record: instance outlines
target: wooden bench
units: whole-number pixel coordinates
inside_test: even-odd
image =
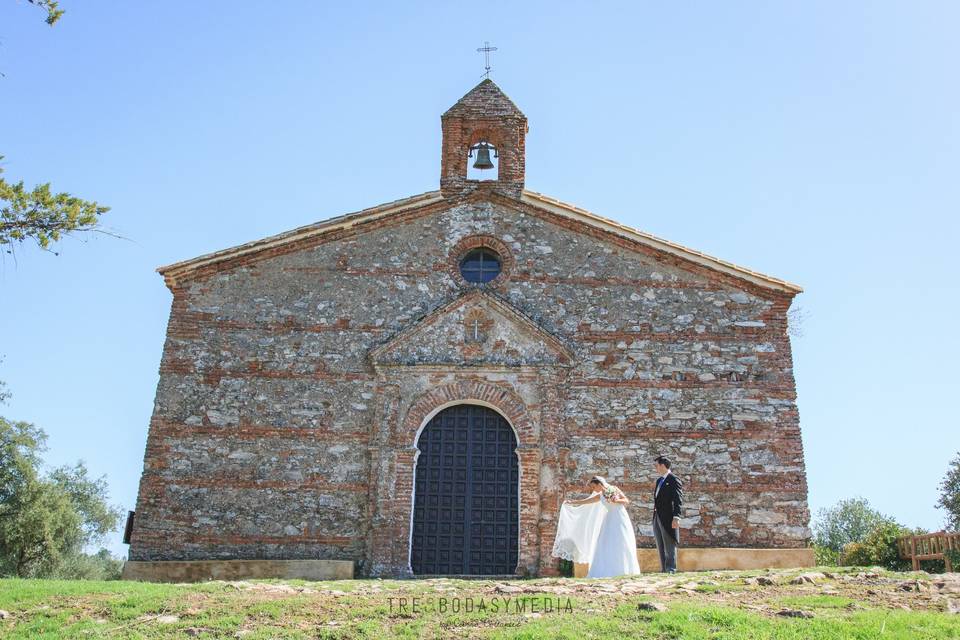
[[[943,560],[947,572],[953,572],[952,563],[950,557],[944,553],[948,550],[960,550],[960,532],[950,533],[942,531],[929,534],[900,537],[897,541],[898,550],[901,558],[911,560],[913,570],[919,570],[921,560]]]

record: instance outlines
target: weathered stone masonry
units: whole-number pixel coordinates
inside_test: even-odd
[[[797,287],[644,236],[522,188],[522,134],[519,148],[503,149],[509,183],[477,183],[445,174],[443,193],[434,192],[163,269],[174,297],[145,457],[130,555],[131,560],[328,558],[354,560],[361,575],[407,575],[417,432],[436,411],[459,402],[481,403],[500,412],[517,432],[520,469],[520,574],[552,574],[557,564],[549,555],[559,502],[594,472],[605,475],[632,495],[631,514],[641,545],[650,543],[651,457],[670,454],[686,486],[685,545],[801,548],[809,536],[806,482],[786,315]],[[471,285],[459,277],[458,258],[474,246],[490,246],[504,258],[504,272],[487,286]],[[512,133],[521,122],[492,83],[482,83],[462,130],[487,102],[497,107],[483,117],[486,132],[502,117]],[[471,343],[465,333],[468,318],[484,328],[484,340]],[[445,146],[445,164],[456,160]]]

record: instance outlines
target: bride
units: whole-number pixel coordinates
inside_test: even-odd
[[[552,555],[578,563],[590,563],[587,577],[598,578],[640,573],[634,529],[625,507],[630,501],[617,486],[608,484],[602,476],[593,476],[587,486],[590,496],[582,500],[565,500],[561,507],[556,536]]]

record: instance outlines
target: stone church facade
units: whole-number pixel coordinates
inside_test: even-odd
[[[558,562],[550,556],[560,501],[598,473],[631,495],[630,513],[641,546],[651,546],[652,457],[669,455],[685,485],[686,504],[681,536],[686,548],[806,551],[810,513],[786,314],[800,287],[673,244],[524,188],[526,118],[492,81],[484,80],[444,114],[440,189],[159,269],[174,296],[130,541],[130,564],[144,571],[173,563],[239,561],[350,561],[362,577],[437,574],[556,575]],[[497,164],[492,181],[468,179],[468,168],[486,144]]]

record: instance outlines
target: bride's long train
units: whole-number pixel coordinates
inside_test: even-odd
[[[609,502],[601,492],[599,501],[580,505],[562,504],[558,520],[557,533],[552,552],[552,556],[578,563],[590,563],[588,577],[608,577],[639,574],[640,570],[637,554],[636,538],[628,512],[623,504]]]

